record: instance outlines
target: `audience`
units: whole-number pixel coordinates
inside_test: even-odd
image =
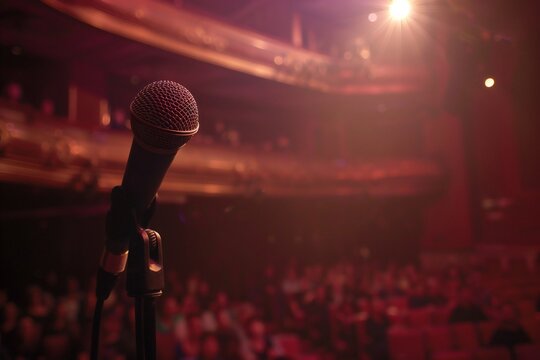
[[[522,327],[513,304],[501,302],[474,270],[453,268],[437,272],[422,271],[412,266],[382,268],[367,260],[357,265],[345,261],[331,266],[313,265],[302,268],[292,265],[279,272],[272,266],[266,267],[258,284],[241,300],[231,300],[224,290],[214,292],[210,284],[197,276],[190,276],[183,282],[174,271],[167,275],[167,292],[158,302],[156,329],[159,359],[260,360],[280,358],[290,350],[275,334],[294,333],[302,342],[302,350],[332,359],[356,359],[362,356],[382,360],[390,358],[388,331],[392,326],[408,326],[400,317],[408,312],[434,309],[449,310],[448,323],[465,322],[498,321],[488,345],[507,347],[512,353],[516,345],[531,342],[531,335]],[[62,281],[52,272],[42,282],[28,285],[23,292],[26,302],[15,302],[7,294],[21,293],[21,289],[0,290],[0,354],[7,359],[71,359],[88,357],[91,320],[95,299],[93,293],[94,281],[84,291],[76,278],[68,277]],[[131,359],[135,358],[134,337],[134,310],[132,301],[118,288],[105,303],[102,325],[101,359]]]
[[[473,294],[472,293],[472,289],[468,288],[463,288],[459,295],[459,299],[457,304],[452,310],[449,319],[450,323],[467,322],[477,322],[486,321],[487,317],[481,307],[481,306],[474,302]]]
[[[201,360],[221,360],[220,353],[220,346],[217,338],[215,334],[211,333],[206,333],[201,336],[200,341],[201,345],[200,355],[197,357]]]
[[[387,333],[390,326],[390,321],[386,313],[385,303],[380,299],[376,299],[371,302],[371,308],[365,325],[366,337],[366,352],[370,357],[372,359],[376,359],[385,360],[389,359],[389,351]]]
[[[221,145],[230,148],[239,148],[252,150],[257,149],[261,151],[275,153],[279,152],[284,153],[290,152],[294,144],[291,137],[277,132],[273,133],[264,132],[258,136],[255,132],[244,129],[233,119],[229,119],[227,124],[221,120],[215,120],[214,124],[210,124],[199,132],[199,133],[191,142],[203,145]],[[32,105],[25,97],[24,89],[19,82],[14,81],[6,83],[0,94],[0,116],[8,120],[25,123],[40,122],[57,122],[65,120],[66,109],[59,109],[60,100],[47,95],[39,99]],[[127,132],[131,129],[129,110],[114,105],[109,115],[100,120],[103,127],[118,133]],[[64,117],[58,114],[64,112]]]
[[[510,351],[514,360],[516,358],[515,349],[515,345],[530,343],[531,339],[520,323],[517,314],[517,312],[514,306],[510,304],[505,304],[502,309],[501,314],[501,319],[496,329],[492,335],[490,342],[490,345],[495,346],[502,346],[507,347]]]
[[[271,353],[272,344],[269,336],[267,333],[265,324],[261,320],[257,319],[252,319],[249,323],[247,327],[249,347],[249,354],[248,359],[263,360],[270,359]]]

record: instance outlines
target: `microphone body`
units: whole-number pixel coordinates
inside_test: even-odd
[[[141,90],[130,105],[131,115],[131,121],[134,137],[123,179],[122,185],[127,197],[136,211],[137,218],[141,217],[151,204],[164,177],[178,150],[189,141],[199,128],[197,105],[191,93],[181,85],[171,81],[158,81],[148,85]]]
[[[121,187],[114,188],[111,195],[111,207],[107,215],[106,244],[98,273],[97,296],[103,298],[108,297],[119,274],[124,271],[127,260],[130,240],[137,235],[140,228],[147,226],[155,205],[155,197],[166,173],[179,149],[188,142],[198,130],[199,126],[197,105],[191,93],[180,84],[170,81],[156,81],[145,86],[136,96],[130,106],[131,114],[131,123],[134,136],[123,178]]]
[[[167,171],[175,157],[176,153],[170,154],[157,154],[149,151],[141,146],[137,141],[133,141],[121,185],[131,206],[135,209],[136,217],[139,221],[143,215],[149,208],[153,201]]]

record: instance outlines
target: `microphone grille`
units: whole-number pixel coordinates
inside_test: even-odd
[[[183,86],[173,81],[162,80],[150,83],[139,92],[132,102],[130,108],[132,116],[131,121],[135,139],[143,146],[154,152],[163,153],[174,153],[183,145],[199,130],[199,118],[197,104],[191,93]]]

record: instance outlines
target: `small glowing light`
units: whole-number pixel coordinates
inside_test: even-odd
[[[493,78],[489,77],[490,78],[486,78],[484,82],[485,87],[490,88],[494,86],[495,84],[495,80]]]
[[[391,4],[390,3],[389,11],[392,18],[399,21],[403,20],[410,14],[411,8],[410,2],[406,0],[393,0]]]
[[[106,114],[102,114],[101,119],[101,124],[104,126],[109,126],[111,121],[111,118],[109,113],[104,113]]]
[[[274,59],[274,63],[277,65],[282,65],[284,62],[284,60],[282,56],[277,55]]]
[[[267,49],[268,45],[266,41],[258,39],[255,39],[253,42],[253,46],[260,49]]]
[[[375,13],[370,13],[368,16],[368,20],[371,22],[376,22],[378,18],[377,14]]]
[[[370,50],[368,49],[363,49],[360,51],[360,55],[362,59],[367,60],[369,59],[371,54],[370,55]]]

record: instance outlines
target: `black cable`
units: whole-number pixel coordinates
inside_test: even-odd
[[[90,355],[90,360],[98,360],[99,347],[100,326],[104,301],[108,298],[114,287],[118,278],[118,274],[114,274],[106,272],[100,267],[98,270],[96,278],[96,302],[92,324],[91,344]]]
[[[104,302],[104,298],[97,298],[94,313],[92,325],[91,345],[90,352],[90,360],[97,360],[98,358],[99,348],[100,326]]]

